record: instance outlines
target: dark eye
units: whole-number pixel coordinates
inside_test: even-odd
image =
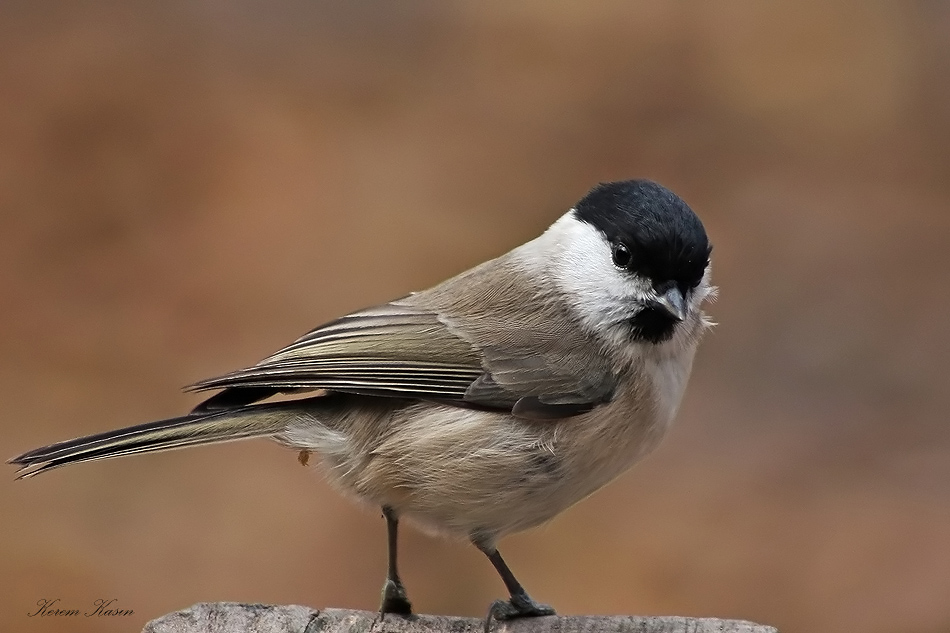
[[[614,265],[620,268],[627,268],[630,264],[632,260],[632,256],[628,248],[623,243],[617,243],[613,245],[612,252],[612,258]]]

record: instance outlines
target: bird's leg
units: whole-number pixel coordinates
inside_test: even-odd
[[[510,595],[509,601],[497,600],[491,605],[486,622],[486,631],[492,619],[506,620],[524,617],[531,617],[555,615],[554,609],[550,606],[535,602],[527,593],[511,571],[498,551],[494,546],[486,546],[476,539],[472,542],[487,556],[501,577]]]
[[[390,506],[383,506],[382,511],[387,522],[388,542],[388,568],[387,577],[383,587],[380,608],[380,615],[384,616],[388,613],[403,615],[411,615],[412,608],[404,587],[399,577],[397,569],[397,545],[398,517]]]

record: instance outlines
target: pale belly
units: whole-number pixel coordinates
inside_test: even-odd
[[[427,531],[467,538],[475,536],[488,541],[544,523],[621,474],[658,443],[668,426],[676,407],[643,406],[645,402],[657,402],[656,397],[648,398],[643,385],[638,385],[589,413],[557,421],[524,421],[507,415],[421,402],[393,406],[383,399],[351,399],[337,408],[316,410],[279,438],[283,443],[320,452],[328,478],[342,491],[372,505],[389,506]]]

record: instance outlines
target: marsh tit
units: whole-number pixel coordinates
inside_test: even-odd
[[[263,436],[308,455],[317,454],[330,481],[345,494],[382,509],[388,528],[389,559],[380,612],[409,615],[412,609],[397,571],[397,527],[403,517],[427,531],[468,539],[489,558],[505,583],[511,599],[493,603],[489,616],[501,619],[554,614],[553,608],[533,601],[505,563],[495,545],[502,536],[542,524],[615,478],[657,445],[671,423],[685,389],[698,342],[710,324],[700,307],[715,291],[710,282],[710,246],[703,224],[683,200],[655,182],[637,180],[599,184],[537,238],[425,291],[347,315],[319,327],[255,365],[194,384],[192,390],[220,390],[184,416],[79,438],[32,450],[11,460],[25,478],[71,463]],[[295,399],[262,403],[270,396],[295,393]]]

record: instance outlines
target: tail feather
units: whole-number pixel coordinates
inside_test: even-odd
[[[137,425],[78,438],[35,449],[13,458],[8,463],[20,465],[16,479],[27,478],[69,464],[134,454],[170,450],[203,444],[216,443],[272,435],[282,429],[286,423],[286,416],[272,405],[257,405],[230,411],[200,412],[180,417]]]

